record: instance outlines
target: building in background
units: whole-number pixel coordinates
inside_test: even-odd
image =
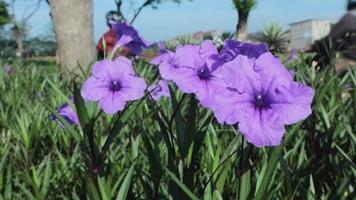
[[[288,49],[290,50],[293,49],[304,49],[309,46],[313,44],[315,41],[320,39],[328,35],[331,29],[331,23],[329,20],[317,19],[309,19],[311,20],[306,20],[290,24],[290,29],[288,30],[289,36],[290,41]]]

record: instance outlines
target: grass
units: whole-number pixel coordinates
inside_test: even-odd
[[[0,69],[0,199],[167,199],[171,196],[178,199],[352,199],[355,195],[354,181],[356,172],[355,163],[355,144],[356,72],[354,68],[342,74],[335,73],[331,67],[318,71],[306,63],[311,57],[302,55],[299,59],[288,64],[289,68],[293,69],[297,80],[312,86],[316,91],[313,106],[313,114],[302,122],[288,127],[283,144],[275,148],[254,148],[232,127],[219,125],[211,116],[211,112],[195,104],[193,97],[182,95],[173,87],[176,102],[165,99],[155,104],[146,99],[131,105],[120,118],[121,124],[116,126],[116,136],[106,152],[99,171],[99,177],[93,177],[88,151],[88,132],[77,127],[70,129],[61,129],[56,122],[50,120],[51,111],[59,107],[73,93],[73,86],[67,78],[60,75],[60,69],[52,61],[30,62],[12,61],[13,71],[9,74]],[[92,130],[95,149],[100,149],[104,144],[117,116],[101,115]],[[135,64],[139,73],[151,82],[155,80],[156,68],[142,61]],[[172,116],[171,129],[173,136],[166,132],[158,108],[167,116]],[[98,109],[95,104],[88,104],[85,109],[90,118]],[[179,112],[173,115],[173,110],[182,101]],[[178,137],[183,137],[184,142],[179,144]],[[187,129],[196,130],[186,134]],[[82,82],[85,76],[75,81]],[[181,127],[191,127],[181,131]]]

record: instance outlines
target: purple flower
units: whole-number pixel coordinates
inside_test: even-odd
[[[157,85],[154,84],[148,87],[148,91],[149,91],[151,96],[155,101],[159,100],[162,96],[170,97],[170,93],[168,85],[168,82],[165,80],[160,80]]]
[[[64,103],[58,110],[58,115],[59,115],[71,125],[75,125],[79,124],[79,120],[76,112],[70,107],[68,103]],[[52,115],[50,116],[51,120],[56,120],[60,127],[63,128],[64,128],[64,125],[58,121],[57,117],[54,115]],[[69,98],[70,102],[73,103],[73,98]]]
[[[159,42],[157,42],[156,45],[157,45],[159,49],[161,54],[166,53],[169,51],[166,46],[165,42],[161,41]]]
[[[298,58],[298,54],[299,50],[297,49],[292,49],[289,57],[287,62],[289,63],[290,62],[297,59]]]
[[[213,63],[215,62],[212,58],[212,56],[217,54],[217,50],[211,41],[204,41],[200,46],[190,45],[186,45],[177,49],[176,53],[174,55],[170,55],[174,62],[166,65],[160,65],[160,73],[163,78],[168,78],[174,81],[181,90],[186,93],[195,93],[203,106],[210,107],[212,103],[212,98],[219,87],[223,87],[225,84],[222,78],[221,72],[219,68],[213,69]]]
[[[7,64],[6,63],[3,67],[3,70],[7,73],[9,74],[10,73],[13,71],[13,67],[11,65]]]
[[[222,64],[233,60],[236,56],[241,55],[247,56],[247,57],[251,59],[255,59],[259,57],[262,54],[268,52],[268,47],[266,44],[262,43],[263,44],[246,43],[235,40],[226,40],[223,48],[220,52],[216,59]]]
[[[311,114],[311,105],[314,94],[313,89],[293,81],[292,76],[279,60],[270,53],[263,53],[256,60],[240,55],[230,62],[227,63],[222,67],[224,79],[229,88],[222,89],[215,95],[213,110],[216,117],[219,123],[236,124],[237,122],[241,132],[246,138],[250,142],[258,147],[279,145],[285,131],[284,126],[295,123],[304,119]]]
[[[132,53],[136,55],[140,55],[143,49],[145,49],[149,47],[149,43],[141,37],[135,29],[130,25],[124,22],[125,23],[113,23],[112,25],[112,29],[116,34],[118,39],[117,40],[116,47],[120,47],[124,46],[128,48]]]
[[[174,75],[180,66],[180,62],[178,59],[178,58],[174,52],[167,50],[165,51],[167,52],[160,52],[163,53],[159,56],[151,60],[150,63],[155,65],[159,65],[159,70],[161,75],[163,79],[168,80],[173,80]]]
[[[92,71],[92,75],[89,79],[84,82],[81,93],[85,100],[94,101],[98,101],[100,106],[105,112],[109,114],[113,114],[124,109],[127,101],[137,100],[143,97],[146,84],[144,80],[135,75],[134,69],[130,60],[124,57],[119,57],[113,61],[106,59],[103,60],[94,64]]]

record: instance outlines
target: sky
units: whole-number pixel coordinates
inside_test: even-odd
[[[143,10],[133,25],[140,33],[143,37],[152,42],[170,39],[178,35],[182,35],[192,33],[199,31],[207,31],[217,29],[224,31],[234,31],[237,21],[237,14],[234,8],[231,0],[182,0],[182,3],[178,5],[168,1],[161,4],[155,9],[148,7]],[[262,30],[264,26],[270,23],[278,23],[286,27],[291,23],[307,19],[326,19],[335,22],[345,13],[345,0],[259,0],[257,6],[250,14],[248,25],[249,32],[256,32]],[[94,0],[94,33],[96,41],[107,29],[105,15],[109,10],[115,10],[115,5],[114,0]],[[48,5],[43,2],[40,8],[30,20],[31,30],[30,36],[50,34],[51,20],[49,16],[50,9]],[[133,8],[137,8],[144,0],[131,0],[131,2],[137,2],[133,5],[129,4],[130,0],[124,0],[123,11],[127,18],[131,20],[133,13]],[[31,4],[31,0],[24,2],[19,0],[14,7],[16,17],[20,19],[25,10]]]

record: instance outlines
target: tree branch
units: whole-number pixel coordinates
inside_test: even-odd
[[[32,5],[27,8],[26,9],[24,12],[22,20],[25,22],[31,18],[37,11],[40,7],[42,0],[37,0],[37,2],[36,3]],[[28,10],[32,7],[34,7],[34,8],[26,17],[25,15],[27,11]]]
[[[130,24],[132,24],[140,13],[144,7],[145,7],[152,4],[154,1],[155,0],[146,0],[136,11],[134,15],[134,16],[130,22]]]

